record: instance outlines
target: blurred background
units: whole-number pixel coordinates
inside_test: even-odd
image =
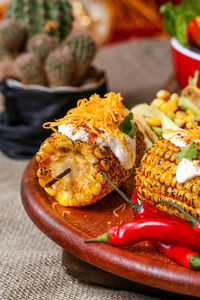
[[[135,37],[166,36],[163,32],[162,28],[162,18],[159,13],[159,6],[168,1],[164,0],[70,0],[75,18],[74,30],[78,30],[82,29],[91,33],[99,44],[108,44],[130,39]],[[0,0],[0,18],[3,18],[9,0]],[[182,0],[172,0],[173,4],[178,4]]]

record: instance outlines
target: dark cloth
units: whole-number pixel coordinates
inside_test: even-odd
[[[107,92],[107,85],[105,81],[100,84],[97,88],[91,88],[86,90],[68,91],[64,91],[58,90],[54,91],[50,91],[35,89],[26,89],[19,86],[10,86],[6,81],[0,83],[0,90],[3,94],[5,98],[5,112],[0,114],[0,148],[4,153],[13,158],[31,158],[37,151],[42,141],[50,135],[51,131],[43,128],[42,125],[45,122],[61,118],[66,114],[68,110],[76,106],[77,100],[84,98],[89,98],[94,93],[104,96]]]

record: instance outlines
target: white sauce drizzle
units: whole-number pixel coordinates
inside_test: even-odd
[[[125,136],[125,145],[126,149],[124,150],[122,145],[118,139],[110,135],[109,136],[106,132],[101,135],[107,140],[105,141],[103,140],[99,137],[94,141],[96,145],[102,146],[106,146],[110,148],[111,150],[115,155],[121,164],[125,169],[130,169],[133,167],[136,157],[136,142],[135,138],[131,139],[129,136]],[[89,133],[84,130],[84,128],[77,130],[73,125],[69,124],[58,125],[58,131],[66,136],[73,141],[79,140],[84,142],[88,142]],[[101,130],[103,130],[102,127]]]
[[[198,176],[200,176],[200,161],[198,160],[191,160],[193,161],[184,158],[178,165],[177,167],[176,174],[176,178],[177,182],[181,184],[189,180]],[[189,142],[183,141],[183,137],[187,136],[185,132],[178,132],[174,131],[176,132],[165,133],[163,134],[163,138],[165,139],[169,139],[171,143],[181,148],[188,146],[191,141]],[[200,144],[200,140],[197,140],[193,142],[196,144]]]
[[[176,172],[176,178],[177,182],[181,184],[190,179],[194,178],[198,176],[200,176],[200,162],[199,160],[195,160],[191,161],[187,159],[183,159],[178,165]]]

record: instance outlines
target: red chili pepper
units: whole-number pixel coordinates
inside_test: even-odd
[[[135,218],[135,220],[146,219],[154,218],[163,219],[168,219],[178,221],[182,223],[186,223],[184,221],[176,217],[166,213],[158,209],[153,205],[146,201],[141,204],[138,204],[137,195],[137,189],[134,190],[130,201],[126,195],[109,179],[105,173],[101,172],[102,175],[112,186],[124,199],[132,208],[133,214]]]
[[[192,216],[183,210],[182,207],[177,204],[167,201],[163,200],[160,200],[154,203],[155,206],[159,204],[163,203],[173,206],[175,208],[181,213],[185,215],[192,226],[194,230],[199,231],[200,231],[200,220],[199,220],[196,218]]]
[[[168,219],[178,221],[182,223],[186,223],[184,221],[177,217],[173,216],[158,209],[153,205],[146,201],[142,202],[143,203],[139,205],[138,203],[137,194],[137,190],[136,188],[133,192],[131,199],[131,200],[134,205],[132,205],[133,213],[135,217],[135,220],[146,219],[154,218],[163,219]]]
[[[106,233],[96,238],[84,241],[87,243],[92,242],[108,242],[113,245],[122,246],[136,243],[142,241],[146,240],[155,241],[160,241],[169,244],[186,247],[196,250],[200,251],[200,232],[196,231],[190,226],[187,224],[181,223],[178,221],[171,220],[153,219],[147,219],[145,220],[139,220],[125,224],[113,227]]]
[[[198,17],[193,18],[189,23],[187,27],[187,40],[190,45],[194,45],[195,46],[200,47],[200,16],[196,16]]]
[[[197,252],[195,252],[187,248],[171,245],[167,245],[161,242],[157,241],[151,242],[156,249],[170,258],[174,260],[182,265],[192,269],[196,269],[200,268],[200,257]],[[107,177],[103,172],[102,174],[107,180],[120,194],[131,206],[133,209],[133,213],[136,220],[143,219],[148,219],[154,217],[165,219],[169,219],[181,221],[182,223],[186,223],[179,219],[161,211],[151,204],[147,202],[143,202],[140,206],[137,198],[137,188],[133,191],[131,199],[132,205],[129,199],[124,195],[122,191],[117,188]],[[107,241],[108,239],[108,233],[106,233],[99,237],[95,241]],[[89,240],[91,243],[94,240]]]
[[[166,244],[159,242],[152,242],[152,244],[156,249],[157,250],[165,255],[170,258],[182,265],[188,268],[193,269],[200,269],[200,257],[197,252],[194,251],[187,248],[171,245]]]

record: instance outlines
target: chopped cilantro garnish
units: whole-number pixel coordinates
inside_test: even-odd
[[[184,148],[182,148],[182,150],[176,154],[178,161],[181,162],[184,158],[190,160],[197,158],[198,153],[197,148],[193,141],[189,144],[189,145]]]
[[[130,121],[133,120],[133,114],[131,111],[124,119],[121,123],[119,127],[120,130],[125,133],[133,139],[135,135],[136,129],[137,129],[135,124],[134,124]]]

